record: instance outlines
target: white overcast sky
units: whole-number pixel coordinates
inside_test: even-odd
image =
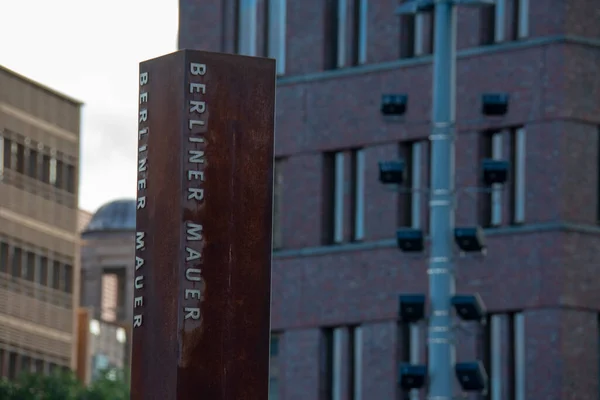
[[[84,102],[82,126],[80,193],[80,207],[92,212],[104,203],[117,198],[135,198],[136,131],[137,95],[137,77],[139,62],[165,54],[176,50],[178,14],[178,0],[0,0],[0,64],[54,89]]]

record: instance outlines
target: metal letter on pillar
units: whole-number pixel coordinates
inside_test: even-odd
[[[137,191],[137,214],[131,390],[131,400],[264,400],[268,399],[273,161],[274,135],[275,60],[198,51],[184,50],[140,63],[139,88]]]

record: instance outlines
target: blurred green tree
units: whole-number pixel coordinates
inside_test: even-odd
[[[5,379],[0,379],[0,399],[5,400],[129,400],[129,389],[125,373],[113,370],[108,370],[102,372],[94,382],[87,387],[83,386],[72,372],[57,372],[47,376],[39,374],[24,374],[14,381],[9,381]]]

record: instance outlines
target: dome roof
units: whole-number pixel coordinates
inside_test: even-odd
[[[123,199],[110,202],[100,207],[92,217],[83,233],[100,232],[131,231],[134,231],[136,227],[136,199]]]

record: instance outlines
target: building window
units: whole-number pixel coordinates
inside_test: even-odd
[[[353,65],[360,65],[367,62],[367,46],[368,24],[368,0],[354,0],[354,7],[353,30]]]
[[[47,257],[42,256],[40,260],[40,271],[38,279],[38,283],[44,286],[48,286],[49,261]]]
[[[319,400],[341,400],[342,388],[342,370],[343,328],[335,327],[337,328],[326,328],[322,330],[320,362],[321,366],[320,375],[320,395]]]
[[[326,4],[325,17],[326,17],[325,30],[325,64],[324,69],[329,70],[344,67],[346,64],[346,36],[347,14],[348,7],[347,0],[325,0]]]
[[[23,269],[22,273],[22,277],[27,280],[33,282],[36,268],[36,256],[33,252],[27,251],[26,254],[26,262]]]
[[[30,149],[29,148],[28,160],[27,175],[32,178],[37,179],[38,179],[38,158],[39,154],[36,150]]]
[[[256,56],[257,34],[257,0],[238,0],[237,5],[238,10],[237,21],[237,53],[243,55],[252,56]]]
[[[8,243],[4,242],[0,242],[0,272],[4,273],[8,273],[9,271],[9,247]]]
[[[112,322],[124,319],[126,284],[126,268],[110,268],[103,271],[101,285],[101,319]]]
[[[406,161],[406,182],[402,185],[402,189],[398,195],[399,202],[398,213],[398,225],[404,227],[412,227],[416,229],[421,229],[422,225],[421,216],[421,207],[423,193],[422,180],[424,173],[422,169],[423,159],[425,153],[424,142],[419,141],[417,142],[406,142],[400,144],[400,158]]]
[[[274,163],[274,177],[273,200],[273,249],[279,249],[283,247],[282,242],[282,212],[283,190],[283,169],[282,167],[283,159],[276,159]]]
[[[65,292],[70,294],[73,293],[73,266],[65,263],[64,268],[64,284],[63,288]]]
[[[521,127],[511,130],[512,154],[511,161],[513,172],[511,179],[512,193],[511,192],[513,213],[512,218],[512,224],[521,224],[525,222],[526,188],[526,133],[525,128]]]
[[[347,152],[342,151],[325,153],[323,164],[323,244],[340,244],[346,240],[357,241],[364,240],[365,236],[364,220],[365,172],[365,154],[363,149],[354,149]],[[344,224],[346,220],[351,221],[351,236],[346,235]],[[349,158],[350,177],[346,181],[346,158]],[[351,196],[349,207],[345,207],[347,193]]]
[[[499,400],[503,398],[503,393],[508,393],[510,398],[517,400],[525,400],[525,364],[526,360],[525,337],[525,321],[522,312],[514,312],[505,314],[492,314],[487,316],[487,323],[482,329],[482,345],[481,349],[484,366],[489,375],[490,387],[485,400]],[[503,372],[506,365],[508,376]],[[502,334],[507,331],[507,335]],[[503,350],[508,348],[508,352]]]
[[[270,373],[269,382],[269,400],[278,400],[280,397],[280,389],[279,385],[280,375],[279,349],[280,339],[280,335],[272,332],[270,342],[270,362],[269,375]]]
[[[21,276],[22,264],[22,250],[18,247],[14,247],[13,249],[12,260],[12,266],[11,275],[16,278],[22,277]]]
[[[50,184],[51,180],[51,172],[50,174],[51,166],[51,158],[49,155],[45,154],[42,157],[42,163],[41,178],[42,182],[49,184]]]
[[[352,326],[348,328],[349,366],[348,370],[349,374],[348,385],[349,400],[362,400],[362,363],[363,341],[362,326]]]
[[[0,137],[0,177],[1,179],[4,168],[5,150],[5,140],[1,135]]]
[[[399,321],[397,325],[397,343],[396,356],[398,361],[397,365],[398,367],[403,363],[409,363],[415,365],[422,364],[421,347],[422,349],[420,340],[422,335],[421,328],[418,323],[407,323]],[[419,399],[419,390],[415,389],[410,392],[410,399]]]
[[[351,180],[353,188],[353,213],[352,217],[353,223],[353,241],[359,241],[364,240],[365,236],[364,221],[364,215],[365,181],[365,155],[363,149],[360,149],[352,151],[352,180]]]
[[[268,2],[266,9],[267,13],[267,23],[265,24],[266,30],[266,55],[277,60],[276,70],[278,75],[282,75],[285,73],[286,57],[286,35],[287,31],[286,20],[286,16],[287,0],[267,0]]]
[[[56,290],[60,290],[61,288],[61,265],[59,261],[54,261],[52,262],[51,283],[51,288]]]
[[[75,193],[75,189],[76,185],[75,180],[76,177],[75,172],[75,166],[73,165],[67,164],[66,169],[66,190],[70,193]]]
[[[400,20],[400,58],[410,58],[415,56],[416,50],[415,46],[416,38],[415,31],[416,33],[416,15],[401,15]]]
[[[485,227],[497,227],[502,225],[503,215],[502,213],[503,209],[502,203],[503,193],[503,184],[496,184],[491,186],[491,192],[486,192],[479,194],[480,204],[479,210],[482,223],[481,225]],[[504,159],[503,145],[505,136],[505,131],[493,131],[482,134],[480,145],[480,160],[491,158],[498,160]]]
[[[344,206],[344,162],[345,158],[343,152],[325,153],[323,165],[323,219],[323,239],[324,244],[338,244],[343,242],[344,236],[343,228]]]
[[[495,5],[491,6],[482,7],[480,20],[481,34],[481,45],[487,45],[502,42],[506,40],[517,40],[525,38],[529,35],[529,0],[496,0]],[[507,9],[508,5],[512,11],[510,26],[513,29],[507,34],[506,29],[508,20],[507,15]],[[506,3],[510,1],[510,5]]]
[[[57,159],[53,156],[52,156],[49,161],[49,182],[52,186],[57,184]]]
[[[529,36],[529,0],[512,0],[513,13],[512,24],[513,29],[512,32],[512,40],[518,40],[523,39]]]

